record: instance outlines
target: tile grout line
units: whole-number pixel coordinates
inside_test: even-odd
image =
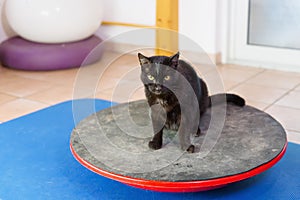
[[[23,97],[21,98],[29,101],[30,101],[39,103],[44,104],[48,106],[49,106],[56,105],[51,103],[41,101],[39,100],[34,100],[29,98],[29,96],[25,96],[27,97]],[[60,103],[62,102],[57,102]]]
[[[23,96],[25,97],[18,97],[15,99],[11,101],[5,103],[5,104],[8,103],[9,103],[16,100],[25,100],[38,103],[43,104],[50,106],[51,106],[51,104],[43,102],[37,100],[33,100],[26,97],[28,96]],[[3,103],[2,105],[4,105]]]
[[[298,84],[291,89],[290,89],[282,95],[279,97],[273,102],[264,109],[264,111],[268,109],[269,108],[274,105],[280,100],[288,94],[293,91],[299,86],[300,86],[300,83]],[[286,107],[288,106],[283,106]],[[287,107],[290,108],[292,107]],[[297,108],[292,108],[295,109]]]
[[[300,131],[298,130],[288,129],[284,129],[288,132],[293,132],[299,134],[300,134]]]
[[[238,87],[244,84],[251,79],[254,78],[263,73],[268,70],[266,69],[262,69],[262,71],[258,72],[257,73],[253,75],[241,82],[235,85],[228,89],[231,90],[236,89]]]

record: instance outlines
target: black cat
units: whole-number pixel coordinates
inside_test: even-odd
[[[149,147],[156,150],[162,147],[163,128],[179,131],[178,132],[180,144],[182,149],[187,151],[193,153],[195,149],[194,145],[191,144],[190,137],[191,134],[198,136],[201,132],[199,128],[200,118],[203,113],[211,106],[211,99],[223,99],[218,97],[223,97],[228,102],[241,106],[245,106],[245,100],[239,96],[234,94],[219,94],[211,96],[208,96],[208,90],[206,84],[196,73],[192,66],[184,61],[179,59],[179,52],[174,55],[169,57],[165,56],[157,56],[147,57],[139,53],[138,56],[141,67],[141,79],[144,85],[145,93],[148,103],[151,108],[151,117],[153,125],[154,135],[153,139],[149,143]]]

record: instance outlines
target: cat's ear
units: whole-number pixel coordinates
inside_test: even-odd
[[[177,53],[170,57],[170,66],[176,69],[178,65],[180,53],[178,51]]]
[[[138,53],[138,55],[139,61],[141,66],[145,65],[150,64],[150,62],[149,58],[140,53]]]

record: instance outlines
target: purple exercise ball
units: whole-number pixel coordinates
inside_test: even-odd
[[[103,41],[98,37],[94,35],[86,39],[79,41],[67,43],[52,44],[38,43],[29,41],[22,38],[18,36],[8,39],[1,43],[0,48],[0,59],[3,65],[7,67],[16,69],[25,70],[38,70],[36,71],[50,70],[67,69],[69,68],[80,67],[85,60],[84,64],[91,64],[95,62],[101,58],[102,52],[101,48],[95,48]],[[93,56],[89,56],[89,59],[85,61],[87,57],[93,50]]]

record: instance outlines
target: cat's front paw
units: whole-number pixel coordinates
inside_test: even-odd
[[[201,129],[199,127],[195,135],[195,137],[199,137],[201,134]]]
[[[156,142],[152,140],[152,142],[151,140],[148,144],[149,148],[156,150],[160,149],[162,146],[162,144],[158,142]]]
[[[190,145],[187,150],[188,153],[194,153],[195,149],[195,146],[194,145]]]

